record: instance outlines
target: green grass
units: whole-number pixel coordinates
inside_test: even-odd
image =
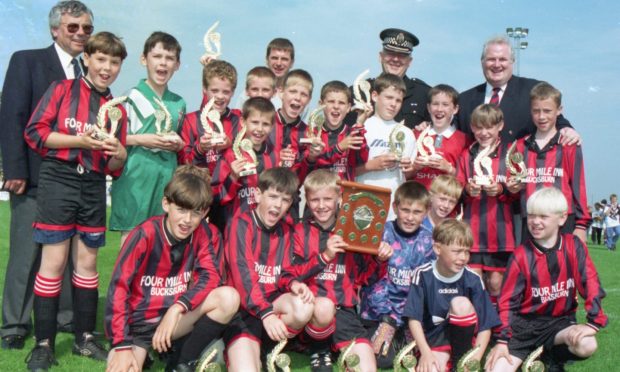
[[[598,269],[603,286],[607,292],[607,296],[603,303],[603,307],[609,318],[610,323],[608,327],[602,330],[597,337],[599,348],[595,355],[587,360],[569,366],[568,371],[610,371],[620,364],[620,356],[616,351],[616,337],[620,338],[620,326],[617,321],[620,313],[620,299],[617,295],[620,291],[620,252],[609,252],[602,246],[590,246],[590,253]],[[104,363],[92,361],[71,355],[71,349],[73,338],[70,334],[59,334],[56,343],[56,354],[59,364],[53,371],[103,371],[105,367]],[[107,288],[112,270],[119,248],[119,233],[107,233],[107,246],[101,250],[98,263],[101,284],[99,308],[99,325],[98,330],[102,330],[103,309]],[[8,202],[0,202],[0,288],[4,288],[5,272],[9,249],[8,244],[10,212]],[[29,337],[23,350],[13,351],[0,350],[0,371],[16,371],[25,370],[24,360],[35,342]],[[309,359],[305,356],[292,353],[292,371],[309,371]],[[163,365],[158,362],[153,370],[163,370]],[[579,319],[583,321],[583,312],[579,311]]]

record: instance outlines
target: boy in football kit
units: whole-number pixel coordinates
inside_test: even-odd
[[[328,168],[337,173],[341,179],[351,181],[355,180],[355,170],[358,165],[363,164],[368,161],[368,147],[365,142],[363,125],[369,113],[359,113],[356,125],[346,125],[343,120],[351,107],[351,94],[346,84],[340,81],[331,81],[322,86],[319,104],[324,106],[323,113],[325,121],[321,129],[321,136],[314,141],[312,147],[320,147],[304,158],[300,171],[304,175],[313,169]]]
[[[567,222],[568,210],[567,199],[561,191],[554,187],[541,188],[531,195],[527,202],[527,224],[531,238],[515,250],[508,264],[498,305],[501,324],[496,330],[497,343],[487,357],[486,368],[491,371],[515,371],[530,353],[540,346],[544,346],[543,359],[551,370],[564,370],[563,365],[570,360],[589,358],[597,350],[596,333],[609,322],[602,308],[602,300],[605,296],[596,269],[582,240],[576,236],[569,233],[561,234],[562,225]],[[582,297],[587,320],[585,324],[577,324],[575,316],[578,305],[577,293]]]
[[[397,352],[406,342],[406,321],[401,317],[411,284],[412,274],[417,267],[431,261],[435,256],[432,247],[432,232],[421,225],[426,215],[430,202],[430,195],[423,185],[414,181],[407,181],[398,187],[394,195],[394,200],[392,207],[396,215],[396,219],[386,223],[382,241],[392,247],[393,253],[387,264],[387,272],[381,276],[374,275],[369,279],[370,284],[362,288],[360,293],[361,301],[361,317],[368,332],[377,360],[377,365],[381,368],[389,368]]]
[[[179,155],[179,162],[183,164],[192,164],[207,168],[212,175],[224,149],[230,147],[239,129],[241,114],[240,110],[229,108],[230,103],[237,85],[237,72],[233,65],[225,61],[219,60],[212,60],[204,66],[202,75],[203,101],[199,110],[186,115],[181,132],[181,136],[184,142],[184,148]],[[224,143],[214,143],[210,132],[205,131],[200,119],[203,107],[214,97],[213,109],[219,112],[222,125],[224,130],[223,137]],[[211,121],[207,120],[207,124],[213,128],[214,134],[219,134],[217,129]]]
[[[242,176],[242,172],[254,161],[245,151],[241,151],[242,158],[238,159],[232,148],[225,150],[213,173],[213,185],[216,190],[216,198],[223,211],[224,221],[230,221],[235,214],[255,209],[256,204],[255,195],[258,188],[260,174],[266,169],[277,167],[279,162],[278,154],[273,151],[273,146],[268,142],[269,135],[273,128],[275,110],[271,101],[266,98],[258,97],[246,100],[244,104],[241,122],[245,132],[243,140],[249,140],[252,145],[252,150],[256,156],[255,173]]]
[[[456,370],[456,364],[463,355],[473,347],[480,346],[472,357],[480,362],[491,337],[491,328],[500,324],[497,313],[492,305],[481,278],[467,267],[470,249],[473,243],[472,233],[468,225],[464,222],[453,219],[445,219],[433,229],[433,250],[437,256],[436,260],[419,267],[414,272],[411,286],[403,314],[408,319],[408,325],[420,353],[417,371],[437,371]]]
[[[365,284],[369,276],[378,271],[381,276],[385,271],[385,261],[392,255],[392,248],[387,244],[381,244],[376,259],[370,255],[343,251],[347,245],[339,235],[333,233],[341,197],[341,189],[337,182],[340,178],[337,174],[326,169],[312,171],[305,179],[304,186],[307,207],[311,212],[311,216],[295,226],[295,258],[304,262],[319,254],[326,263],[322,270],[301,272],[291,278],[290,272],[285,272],[280,284],[287,286],[291,279],[306,282],[315,296],[313,317],[305,328],[305,334],[310,339],[311,371],[332,371],[332,363],[329,348],[331,343],[336,351],[345,349],[354,338],[356,342],[351,352],[360,356],[360,366],[365,371],[375,371],[376,367],[374,355],[356,308],[359,303],[358,291],[361,285]]]
[[[506,159],[508,147],[502,143],[500,134],[504,124],[502,110],[495,105],[491,104],[482,104],[475,108],[471,116],[471,129],[476,142],[461,154],[458,161],[457,178],[465,187],[463,220],[469,223],[473,233],[474,241],[471,251],[469,266],[484,279],[493,303],[496,304],[500,291],[504,272],[509,258],[516,245],[514,233],[511,204],[519,199],[519,192],[512,194],[506,185],[511,175],[506,165]],[[475,161],[477,154],[490,146],[496,146],[495,150],[489,155],[492,178],[489,185],[480,185],[476,182]]]
[[[161,198],[165,186],[171,178],[177,166],[177,152],[183,148],[183,142],[180,137],[161,136],[158,129],[165,130],[165,121],[161,120],[157,129],[157,113],[163,110],[155,100],[162,102],[171,117],[171,131],[179,133],[185,112],[185,102],[182,97],[168,90],[168,83],[179,67],[181,47],[177,40],[171,35],[159,31],[151,34],[145,42],[141,62],[146,68],[147,76],[126,94],[130,98],[125,105],[128,117],[127,134],[128,158],[121,176],[113,182],[111,194],[112,206],[109,229],[121,231],[121,247],[129,232],[137,225],[150,217],[162,213]]]
[[[257,205],[255,209],[236,214],[227,226],[225,238],[225,249],[228,279],[241,295],[241,309],[222,336],[225,343],[229,371],[259,371],[261,366],[261,341],[264,335],[273,341],[281,341],[296,335],[301,331],[312,316],[313,306],[313,296],[305,284],[296,282],[290,286],[290,292],[280,292],[278,282],[281,276],[283,268],[290,265],[293,257],[293,233],[291,225],[283,220],[298,190],[298,178],[289,168],[277,167],[263,171],[259,177],[258,189],[255,196]],[[323,264],[319,255],[306,264],[313,266]],[[263,355],[268,352],[265,347]]]
[[[527,170],[527,176],[523,182],[512,182],[509,186],[513,192],[521,190],[521,216],[523,220],[523,242],[530,236],[526,221],[526,204],[529,197],[537,190],[543,187],[555,186],[563,191],[568,196],[568,219],[561,229],[562,233],[572,233],[586,243],[586,231],[591,221],[591,216],[587,207],[587,195],[585,181],[584,163],[581,146],[573,145],[561,145],[560,140],[560,133],[557,127],[557,120],[562,112],[562,96],[560,91],[548,83],[542,82],[534,86],[530,93],[532,119],[536,127],[536,132],[517,141],[517,151],[523,154],[525,166]]]
[[[404,127],[397,133],[392,133],[399,123],[393,120],[400,110],[406,89],[405,84],[399,76],[383,72],[374,82],[371,98],[374,103],[374,115],[365,121],[365,137],[369,152],[368,161],[356,168],[356,181],[361,183],[389,188],[393,191],[404,181],[407,174],[413,170],[413,164],[416,154],[415,136],[409,128]],[[390,146],[390,138],[392,134],[396,137],[402,137],[394,144],[400,156],[392,152]],[[395,218],[394,211],[390,210],[388,216],[388,221]]]
[[[126,116],[120,105],[113,107],[121,112],[120,118],[115,118],[117,128],[113,128],[112,120],[106,114],[103,120],[109,137],[102,140],[93,137],[100,108],[112,99],[109,87],[117,77],[126,54],[125,46],[119,38],[108,32],[100,32],[89,39],[84,50],[84,62],[88,69],[88,75],[81,79],[57,81],[50,86],[31,117],[24,134],[27,144],[44,158],[41,168],[37,198],[37,215],[34,226],[34,240],[43,246],[41,264],[34,283],[35,346],[27,360],[29,370],[45,370],[57,363],[54,356],[58,302],[64,269],[71,250],[75,269],[72,276],[74,307],[74,327],[75,341],[72,353],[103,361],[107,358],[107,351],[94,340],[98,297],[98,275],[96,267],[98,248],[105,245],[106,198],[105,193],[105,175],[109,174],[115,177],[120,176],[127,154],[125,148]],[[80,235],[71,245],[71,239],[76,233]]]
[[[428,129],[426,137],[432,141],[432,148],[436,149],[435,155],[425,156],[417,156],[413,165],[414,171],[411,179],[423,184],[428,190],[434,178],[441,174],[455,175],[456,171],[456,163],[461,153],[467,146],[467,139],[466,134],[458,130],[452,124],[454,116],[458,111],[458,92],[451,86],[444,84],[439,84],[429,90],[427,107],[431,117],[431,125]],[[415,130],[415,136],[419,139],[421,131]]]
[[[216,228],[203,220],[212,201],[208,172],[204,169],[186,165],[178,168],[172,179],[165,188],[162,203],[165,214],[150,218],[131,231],[117,258],[108,292],[105,316],[105,330],[112,346],[108,360],[108,371],[141,371],[150,346],[161,353],[171,350],[173,340],[182,339],[182,345],[168,367],[178,371],[191,371],[202,350],[213,340],[218,338],[239,307],[239,295],[234,288],[222,285],[223,279],[220,273],[224,271],[222,238]]]
[[[431,231],[444,220],[449,217],[456,215],[455,209],[463,191],[463,187],[455,177],[451,175],[443,174],[434,178],[429,189],[431,200],[427,216],[424,219],[422,225]]]

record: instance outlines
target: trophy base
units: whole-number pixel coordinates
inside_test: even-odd
[[[474,182],[476,185],[483,186],[487,186],[491,185],[491,180],[489,177],[485,176],[474,176]]]
[[[298,141],[302,144],[313,144],[313,139],[307,138],[303,138]]]
[[[180,138],[177,133],[171,132],[173,133],[159,134],[159,135],[165,139],[171,141],[176,141],[180,139]]]
[[[435,154],[430,155],[429,158],[433,160],[440,160],[444,158],[440,155],[435,153]]]
[[[220,145],[225,143],[226,142],[224,138],[221,137],[215,138],[212,137],[211,142],[210,140],[211,145]]]
[[[255,168],[250,168],[252,169],[247,169],[240,172],[239,175],[241,177],[243,177],[256,174],[257,172]]]

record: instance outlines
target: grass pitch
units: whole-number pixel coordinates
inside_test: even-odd
[[[620,326],[617,321],[620,313],[620,252],[610,252],[603,246],[590,245],[590,254],[596,265],[604,288],[608,294],[603,303],[603,307],[609,318],[609,326],[602,330],[597,337],[599,348],[593,357],[585,361],[572,364],[566,368],[570,371],[613,371],[620,367],[620,355],[616,350],[616,341],[620,336]],[[71,355],[71,348],[73,341],[73,336],[68,334],[59,334],[56,341],[56,356],[60,366],[53,367],[51,371],[104,371],[106,364]],[[119,249],[119,233],[107,233],[107,246],[102,249],[98,259],[98,268],[101,282],[98,321],[98,330],[102,331],[103,309],[105,298],[110,277]],[[9,227],[10,215],[8,202],[0,202],[0,288],[4,288],[5,279],[10,282],[11,278],[5,278],[6,265],[8,260],[9,242]],[[0,371],[18,371],[25,370],[24,360],[35,343],[33,338],[28,338],[24,350],[0,351]],[[309,371],[309,360],[307,356],[292,353],[292,371]],[[163,364],[156,363],[152,371],[163,370]],[[579,311],[579,319],[582,323],[584,319],[583,311]]]

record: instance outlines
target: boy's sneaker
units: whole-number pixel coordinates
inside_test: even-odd
[[[72,350],[72,354],[88,357],[97,360],[102,361],[106,361],[108,356],[108,352],[102,345],[97,342],[92,334],[85,334],[82,341],[78,343],[74,343]]]
[[[28,370],[34,372],[42,372],[46,371],[53,365],[59,365],[54,356],[54,353],[47,340],[44,340],[36,345],[32,351],[28,355],[25,360]]]
[[[311,372],[332,372],[332,365],[331,354],[329,351],[313,353],[310,357]]]

